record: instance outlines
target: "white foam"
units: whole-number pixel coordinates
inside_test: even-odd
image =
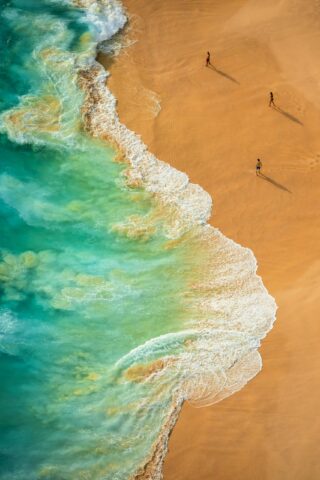
[[[156,195],[159,201],[170,207],[172,211],[176,212],[174,224],[168,227],[168,237],[177,238],[193,226],[206,223],[210,216],[212,203],[211,196],[199,186],[190,183],[187,175],[159,160],[147,150],[146,146],[136,134],[120,123],[116,110],[116,101],[113,95],[105,86],[107,75],[102,66],[96,63],[92,70],[93,82],[92,86],[100,98],[99,103],[90,104],[91,128],[92,133],[97,137],[107,135],[113,139],[121,148],[133,168],[129,172],[131,181],[137,181],[142,183],[146,190]]]
[[[95,62],[90,71],[90,79],[87,83],[88,92],[86,104],[87,111],[90,112],[90,131],[95,137],[106,136],[119,145],[131,167],[129,171],[129,181],[140,182],[147,191],[152,192],[159,202],[164,205],[167,215],[167,237],[178,238],[187,232],[192,232],[197,241],[208,251],[207,272],[201,272],[202,280],[196,288],[197,294],[194,303],[202,314],[200,321],[190,320],[190,330],[184,332],[172,333],[150,341],[131,352],[119,362],[126,363],[130,358],[133,363],[151,358],[162,349],[165,356],[164,340],[170,343],[197,331],[197,338],[193,343],[192,351],[188,350],[179,356],[170,368],[180,387],[180,394],[183,399],[189,399],[200,405],[211,404],[235,392],[251,379],[261,369],[261,359],[257,350],[260,345],[260,341],[272,327],[275,318],[276,304],[265,288],[260,277],[256,275],[257,265],[253,253],[227,238],[219,231],[206,223],[210,219],[212,204],[211,196],[198,185],[190,183],[188,176],[156,158],[138,136],[120,123],[116,109],[116,100],[106,85],[107,74],[101,65]],[[221,373],[221,381],[217,382],[217,372]],[[99,101],[94,102],[93,97]]]
[[[80,6],[85,9],[86,19],[85,17],[85,22],[93,26],[95,38],[98,43],[112,38],[125,24],[127,19],[121,4],[116,0],[80,0],[73,2],[78,6]]]
[[[211,216],[212,198],[200,186],[190,183],[188,176],[156,158],[138,136],[120,123],[116,109],[116,99],[106,86],[107,72],[93,59],[85,64],[87,76],[82,83],[86,86],[87,94],[85,108],[90,117],[90,131],[94,136],[109,138],[120,147],[130,165],[127,181],[139,183],[155,197],[166,213],[166,236],[176,240],[186,233],[208,253],[207,270],[201,272],[199,283],[193,288],[194,310],[199,312],[199,317],[190,320],[189,328],[182,332],[171,332],[136,348],[119,361],[117,368],[122,369],[126,366],[154,359],[161,355],[168,359],[169,346],[176,345],[186,340],[187,348],[177,355],[160,374],[165,382],[166,374],[171,387],[176,384],[176,398],[179,403],[188,398],[195,405],[202,406],[217,402],[243,387],[261,368],[261,359],[258,350],[261,340],[271,328],[275,319],[276,305],[266,290],[260,278],[256,274],[257,265],[253,253],[227,238],[219,231],[206,223]],[[98,42],[109,40],[125,23],[126,18],[120,4],[114,0],[77,0],[77,5],[86,9],[86,20],[92,24]],[[169,429],[163,435],[163,453],[166,448]],[[154,479],[161,478],[161,457]],[[79,68],[84,69],[84,62],[79,62]]]

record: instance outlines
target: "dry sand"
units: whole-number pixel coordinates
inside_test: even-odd
[[[185,406],[171,438],[164,471],[165,480],[316,480],[320,478],[320,403],[320,324],[319,320],[320,220],[320,1],[314,0],[125,0],[124,4],[132,16],[130,37],[138,41],[123,51],[112,66],[109,84],[118,100],[120,118],[130,128],[136,131],[158,157],[188,174],[192,182],[198,183],[210,193],[214,200],[212,223],[226,235],[254,251],[264,283],[279,305],[277,323],[261,347],[264,366],[262,373],[239,393],[217,405],[202,409]],[[265,178],[256,177],[254,169],[257,156],[262,159]],[[211,51],[216,69],[204,67],[206,50]],[[279,111],[268,107],[269,90],[274,92]]]

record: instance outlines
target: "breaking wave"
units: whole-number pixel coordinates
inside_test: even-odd
[[[0,349],[8,349],[5,338],[15,334],[15,326],[22,314],[17,306],[30,301],[30,316],[35,316],[35,298],[38,310],[55,320],[48,326],[38,320],[32,328],[36,338],[49,335],[53,345],[63,346],[52,355],[56,362],[52,375],[57,385],[64,379],[47,411],[43,411],[41,405],[34,407],[36,418],[47,418],[54,424],[58,416],[69,421],[70,450],[74,463],[80,462],[78,471],[61,452],[49,462],[39,458],[42,478],[106,478],[114,480],[161,478],[161,470],[169,436],[184,400],[200,407],[215,403],[239,390],[260,371],[262,363],[258,350],[261,341],[272,327],[277,307],[256,272],[256,261],[252,252],[227,238],[217,229],[207,223],[211,215],[212,199],[200,186],[190,183],[188,176],[156,158],[138,136],[119,121],[115,98],[106,85],[109,73],[94,59],[100,44],[108,54],[115,52],[113,38],[126,24],[126,14],[117,0],[74,0],[65,3],[79,12],[78,22],[89,27],[75,39],[70,32],[73,11],[64,23],[56,12],[39,16],[35,31],[42,34],[32,55],[39,86],[36,91],[23,93],[16,104],[5,110],[0,117],[0,129],[12,143],[46,149],[46,155],[37,158],[38,178],[31,180],[20,166],[19,178],[5,171],[0,177],[0,200],[29,227],[42,229],[33,243],[28,236],[21,252],[9,252],[9,243],[1,249],[0,275],[5,302],[19,313],[17,321],[9,310],[4,310],[0,325]],[[9,8],[3,14],[12,22],[29,22],[33,14],[26,13],[20,21]],[[98,342],[96,362],[94,342],[107,335],[109,357]],[[81,432],[76,426],[79,419],[74,412],[70,415],[70,405],[77,405],[75,410],[81,417]],[[88,417],[96,419],[94,436],[86,423]],[[39,248],[39,234],[51,248]],[[65,377],[65,365],[75,369],[71,377]],[[16,356],[23,355],[24,347],[18,346],[14,351]],[[102,412],[108,411],[108,420],[101,424]],[[43,399],[53,390],[51,379]],[[58,434],[51,441],[54,448],[60,439]],[[73,338],[79,342],[78,351],[74,352]],[[38,181],[49,177],[49,186]],[[22,344],[28,344],[29,338],[22,335]],[[107,431],[109,435],[107,446],[103,443]],[[115,165],[113,151],[121,163]],[[49,165],[39,166],[39,159]],[[77,440],[82,447],[75,451]],[[90,394],[89,402],[81,400]],[[50,2],[61,6],[61,1]]]

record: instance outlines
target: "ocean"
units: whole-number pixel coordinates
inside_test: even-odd
[[[251,251],[238,245],[208,224],[212,203],[211,198],[201,187],[190,183],[187,176],[155,158],[137,136],[119,122],[115,99],[106,86],[108,74],[95,59],[99,47],[115,55],[113,37],[128,21],[122,5],[114,0],[0,0],[1,75],[0,80],[0,332],[0,480],[126,480],[135,478],[161,478],[161,469],[169,435],[184,400],[200,407],[219,401],[243,387],[261,369],[260,342],[273,325],[276,306],[256,272],[256,261]]]

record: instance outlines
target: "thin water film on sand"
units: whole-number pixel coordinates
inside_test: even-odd
[[[0,358],[2,377],[1,408],[0,479],[64,479],[87,478],[121,480],[144,474],[147,463],[154,479],[159,477],[167,439],[183,401],[188,399],[198,406],[214,403],[236,391],[259,371],[261,363],[257,348],[274,320],[275,306],[256,274],[256,264],[251,252],[237,245],[207,224],[212,200],[200,187],[190,184],[187,176],[156,159],[135,134],[119,123],[115,108],[115,100],[105,85],[106,71],[94,61],[98,42],[107,41],[125,24],[126,18],[118,2],[85,2],[12,0],[1,3],[0,29],[1,55],[0,150],[0,294]]]

